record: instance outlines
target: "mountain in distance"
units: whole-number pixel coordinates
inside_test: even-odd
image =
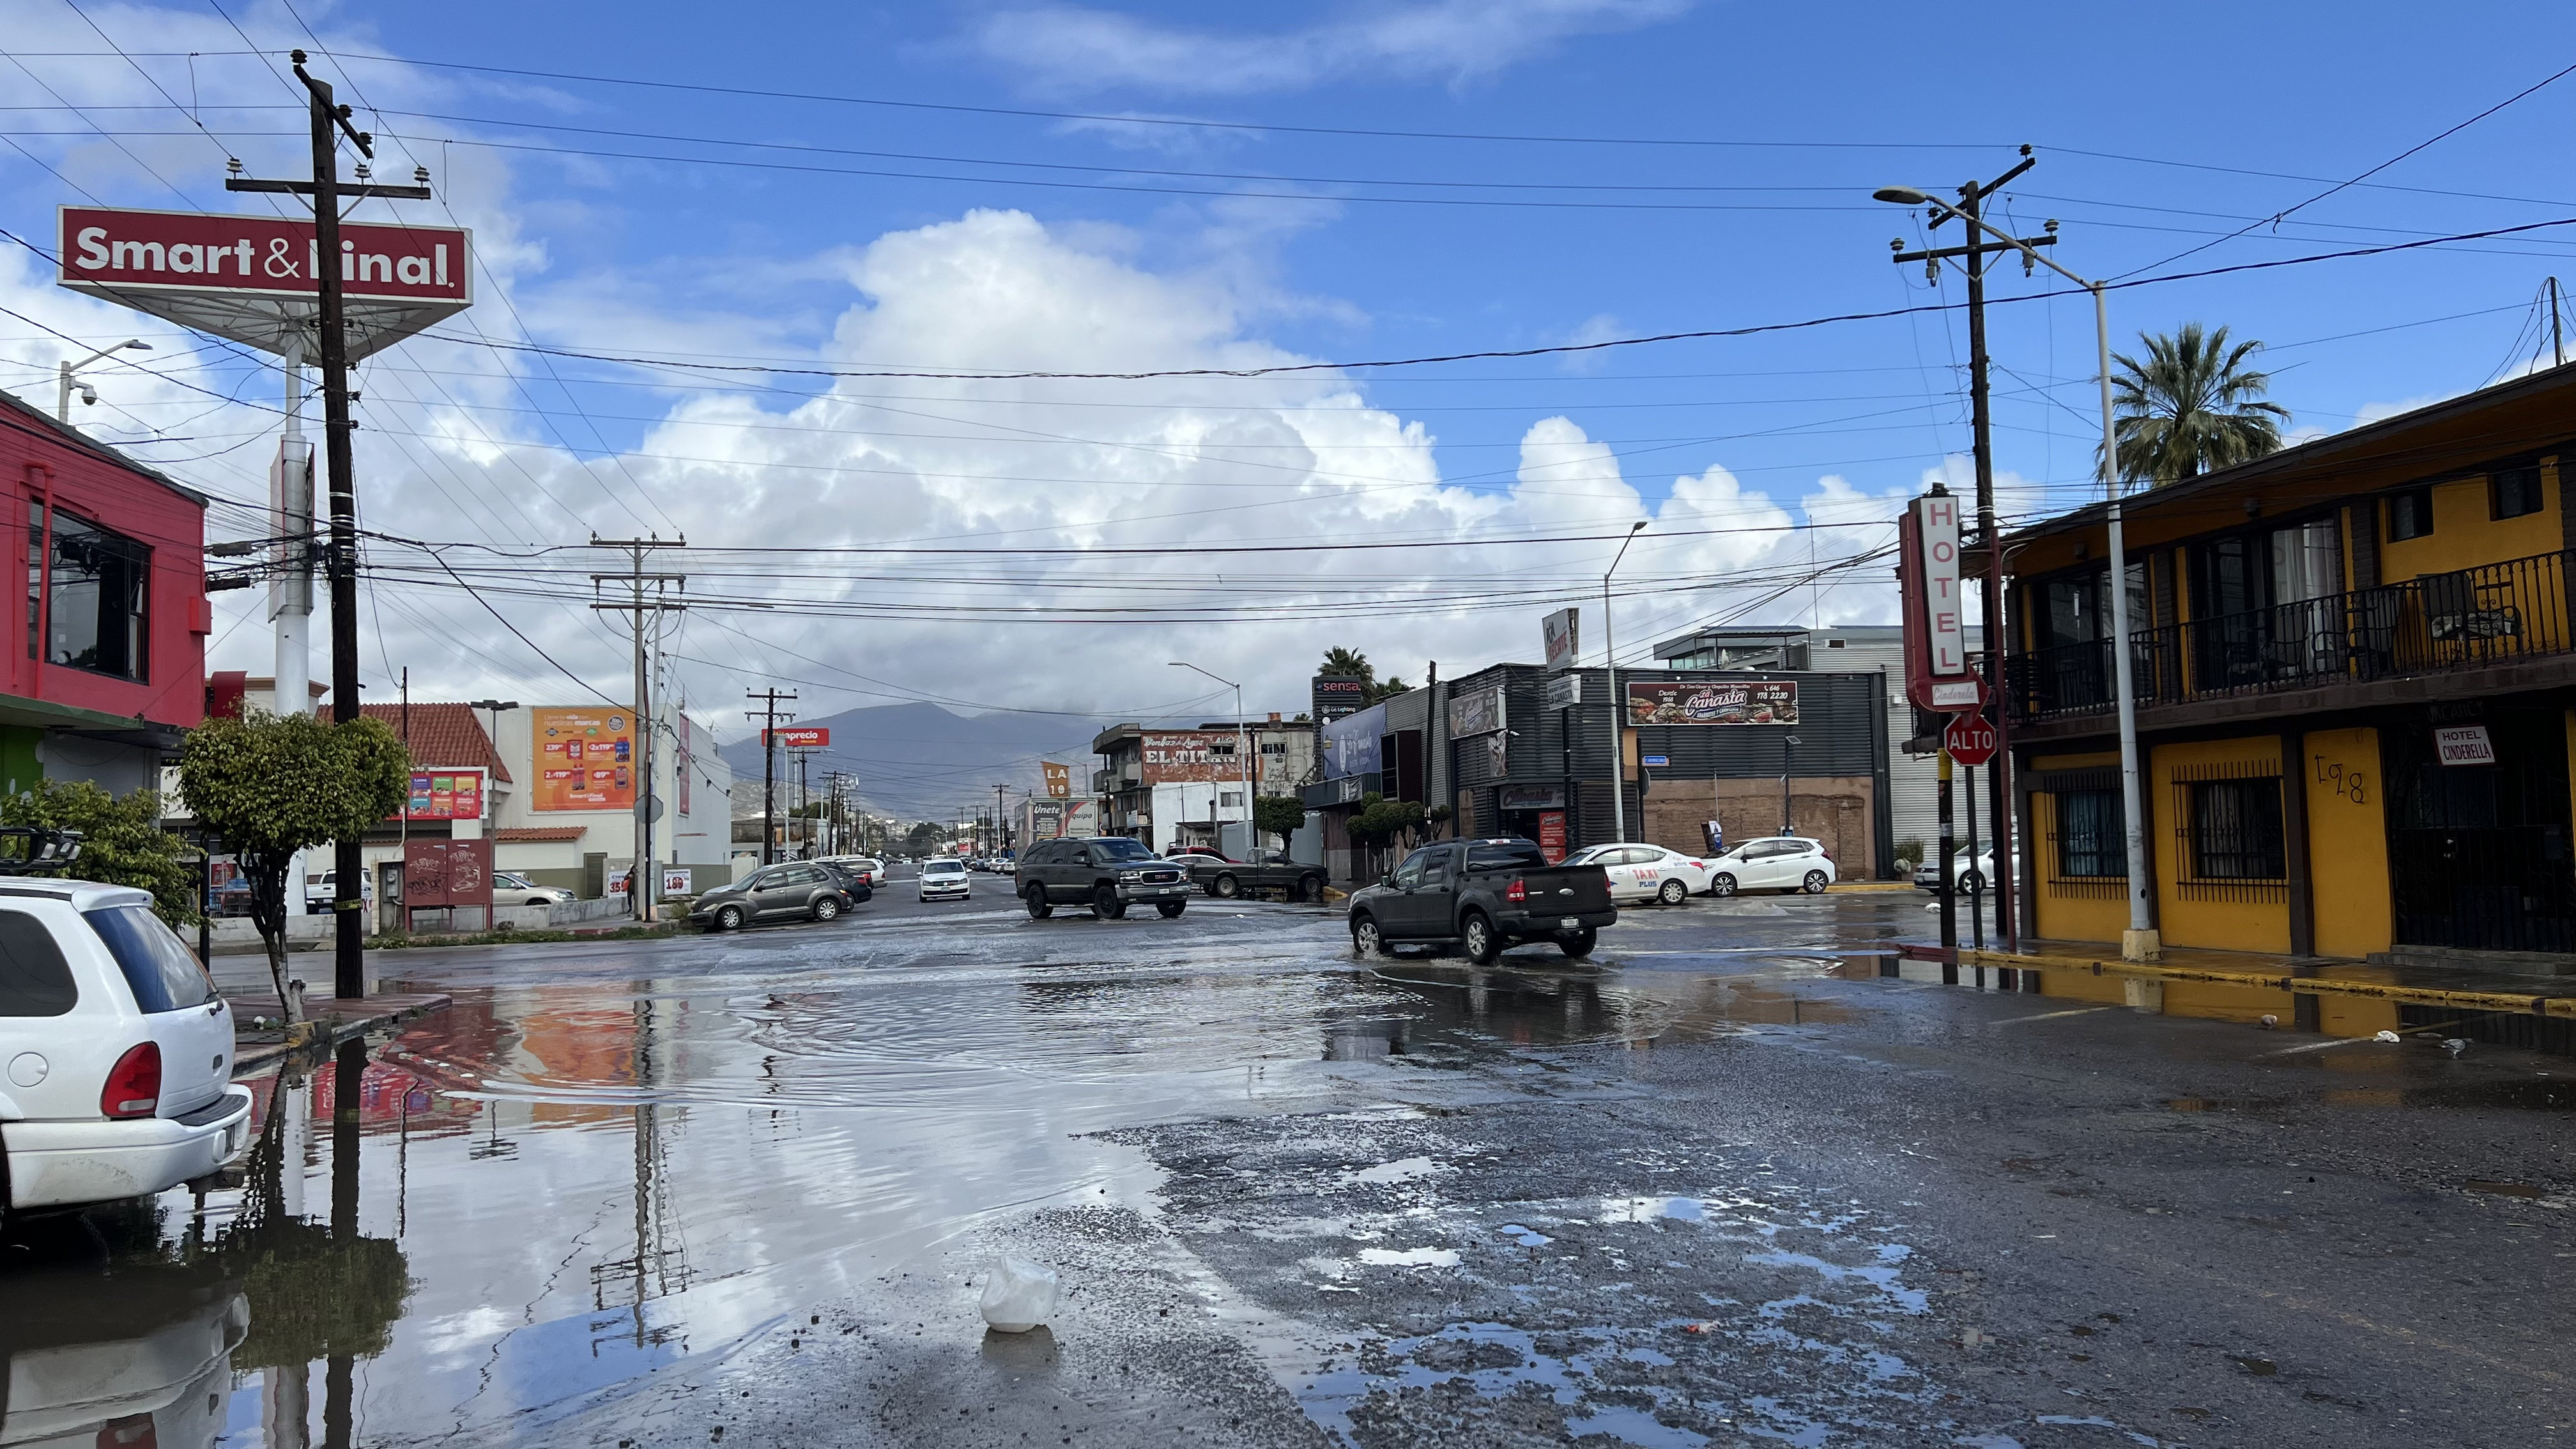
[[[1007,786],[1014,802],[1025,792],[1042,788],[1041,759],[1069,765],[1077,794],[1087,793],[1098,761],[1089,748],[1094,735],[1115,721],[1001,712],[962,716],[930,702],[863,707],[828,716],[797,718],[781,728],[823,727],[831,730],[831,747],[802,752],[776,750],[779,781],[793,783],[796,753],[808,755],[804,774],[815,799],[822,796],[828,771],[840,770],[856,777],[855,793],[869,811],[908,820],[950,820],[962,809],[992,808],[996,783]],[[739,782],[760,782],[763,771],[762,749],[756,732],[718,747]]]

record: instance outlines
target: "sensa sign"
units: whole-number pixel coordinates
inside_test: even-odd
[[[60,280],[64,285],[115,288],[168,288],[313,294],[320,261],[313,222],[288,218],[66,207],[60,209]],[[469,233],[457,228],[394,226],[343,222],[339,270],[348,295],[463,303],[470,301]]]

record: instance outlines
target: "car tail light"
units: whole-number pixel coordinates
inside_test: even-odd
[[[1523,878],[1515,877],[1506,892],[1506,901],[1512,903],[1524,903],[1528,896]]]
[[[156,1113],[162,1082],[162,1063],[160,1049],[156,1043],[147,1041],[129,1049],[118,1060],[108,1075],[100,1100],[101,1114],[112,1119],[150,1117]]]

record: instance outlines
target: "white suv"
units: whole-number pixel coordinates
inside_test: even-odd
[[[151,911],[143,890],[81,881],[15,877],[0,880],[0,1220],[15,1212],[151,1195],[217,1170],[247,1146],[252,1094],[231,1082],[235,1022],[195,954]]]

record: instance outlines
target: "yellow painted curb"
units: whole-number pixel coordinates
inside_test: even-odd
[[[1838,881],[1828,888],[1830,892],[1909,892],[1917,889],[1909,882],[1865,881]]]
[[[2004,968],[2085,971],[2091,974],[2212,983],[2323,996],[2331,995],[2491,1012],[2512,1012],[2576,1019],[2576,997],[2460,990],[2287,974],[2171,966],[2118,959],[1962,950],[1958,953],[1961,964]]]

